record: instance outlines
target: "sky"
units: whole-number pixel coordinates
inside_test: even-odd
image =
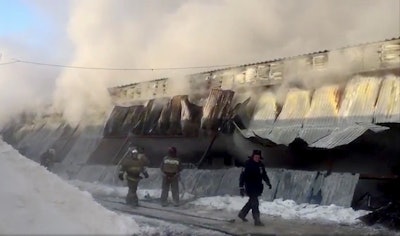
[[[323,50],[336,48],[400,36],[400,0],[377,1],[373,0],[331,1],[309,0],[296,1],[284,0],[253,0],[249,1],[231,0],[204,1],[200,0],[173,0],[169,1],[153,0],[146,1],[130,0],[115,1],[111,0],[0,0],[0,97],[0,125],[14,114],[26,109],[38,109],[43,102],[52,103],[55,111],[63,113],[65,118],[72,123],[77,122],[88,112],[88,107],[92,107],[94,111],[104,111],[110,108],[111,102],[107,92],[108,87],[164,77],[176,78],[175,88],[177,93],[182,93],[183,75],[201,70],[112,71],[102,70],[83,70],[42,66],[21,63],[3,64],[19,60],[64,65],[115,68],[156,68],[236,64],[244,64]]]
[[[194,235],[215,235],[205,231],[195,231],[187,226],[138,217],[108,210],[95,201],[93,197],[110,198],[123,200],[127,193],[127,187],[109,186],[98,183],[83,182],[78,180],[71,180],[67,182],[38,164],[22,155],[10,145],[0,139],[0,192],[0,234],[45,235],[71,234],[114,235],[169,235],[189,232]],[[368,211],[360,210],[356,211],[350,208],[339,207],[334,205],[326,206],[307,204],[297,204],[291,200],[276,199],[272,202],[260,201],[260,210],[262,214],[289,219],[298,219],[309,220],[316,224],[335,224],[356,225],[360,223],[357,218],[368,213]],[[190,204],[194,207],[198,206],[204,211],[211,210],[225,211],[228,216],[235,215],[248,199],[237,196],[216,196],[212,197],[199,198]],[[159,199],[161,189],[139,189],[138,194],[140,200],[146,198]],[[194,196],[182,194],[185,200]]]

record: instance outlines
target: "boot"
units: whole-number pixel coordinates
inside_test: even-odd
[[[257,226],[265,226],[260,220],[260,215],[259,214],[255,214],[253,215],[254,221],[254,225]]]
[[[241,211],[238,215],[239,218],[244,222],[248,222],[248,221],[242,213]]]
[[[255,227],[256,226],[265,226],[265,224],[260,221],[260,219],[256,220],[254,222]]]

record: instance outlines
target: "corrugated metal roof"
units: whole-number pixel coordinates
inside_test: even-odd
[[[255,135],[259,137],[269,137],[269,135],[271,132],[273,128],[273,126],[267,126],[262,129],[254,130],[255,131],[251,134],[254,136]]]
[[[300,138],[309,144],[312,144],[325,137],[331,134],[332,132],[335,128],[321,127],[310,127],[304,128],[304,127],[300,130],[298,138],[299,137]]]
[[[381,82],[381,78],[365,77],[357,77],[348,82],[345,89],[342,100],[341,107],[338,108],[339,94],[339,86],[335,85],[318,88],[313,94],[310,105],[310,92],[306,90],[290,90],[287,95],[283,108],[275,122],[273,122],[274,113],[276,112],[276,100],[275,96],[269,93],[263,94],[258,103],[248,130],[241,132],[246,137],[251,137],[258,136],[278,144],[288,145],[297,137],[301,138],[313,147],[328,148],[332,148],[336,146],[347,144],[363,134],[368,129],[376,132],[380,132],[387,129],[387,127],[376,125],[372,123],[375,110],[375,104]],[[387,103],[395,104],[399,102],[400,80],[388,77],[382,89],[383,97],[378,100],[379,106],[388,109]],[[394,109],[386,111],[386,115]]]
[[[275,122],[274,126],[284,126],[302,124],[304,118],[310,108],[310,91],[295,89],[291,89],[288,93],[284,104],[282,110],[278,116],[277,120]]]
[[[400,122],[400,77],[395,76],[391,75],[385,78],[382,83],[375,109],[374,118],[375,123],[396,122]]]
[[[276,97],[270,92],[266,92],[262,93],[258,101],[253,114],[252,119],[250,122],[249,128],[252,129],[256,129],[261,128],[267,125],[273,125],[274,122],[276,118],[277,112],[277,108]]]
[[[218,128],[219,124],[218,122],[221,122],[221,120],[226,118],[228,111],[230,108],[234,93],[234,92],[230,90],[226,90],[212,89],[206,102],[203,108],[203,115],[201,125],[202,128],[207,129],[213,129]]]
[[[339,146],[348,144],[353,141],[360,136],[366,131],[369,129],[367,128],[362,126],[354,125],[355,126],[350,126],[342,128],[337,128],[329,135],[321,139],[314,143],[309,145],[311,147],[322,148],[326,148],[328,149],[333,148]]]
[[[369,77],[356,77],[348,82],[346,86],[344,98],[340,106],[339,112],[340,122],[350,123],[359,122],[368,122],[372,124],[375,107],[375,103],[377,99],[379,88],[381,82],[381,78]]]
[[[288,145],[297,137],[300,130],[301,130],[303,119],[310,107],[310,92],[306,90],[292,89],[288,93],[284,104],[282,110],[272,126],[266,124],[266,126],[271,126],[260,129],[256,132],[257,136],[270,140],[275,143],[280,144]]]
[[[353,124],[352,126],[330,127],[305,127],[295,126],[279,127],[267,126],[261,129],[252,130],[248,129],[241,130],[237,127],[241,134],[246,138],[254,137],[257,136],[271,141],[277,144],[289,145],[295,138],[299,137],[309,144],[310,147],[327,148],[334,148],[334,147],[347,144],[353,141],[368,130],[375,132],[381,132],[390,128],[387,127],[368,123],[361,123],[359,124]]]
[[[339,85],[332,85],[330,86],[326,86],[316,89],[312,97],[311,105],[309,110],[306,115],[303,124],[305,126],[311,126],[315,127],[316,125],[323,126],[336,126],[338,121],[338,117]]]
[[[357,125],[367,128],[367,129],[377,133],[378,132],[379,132],[390,129],[390,128],[385,126],[369,123],[357,123]]]
[[[272,131],[265,137],[262,137],[272,141],[277,144],[281,144],[288,145],[292,142],[293,142],[296,137],[298,137],[301,127],[300,125],[296,126],[292,126],[278,127],[274,127]]]

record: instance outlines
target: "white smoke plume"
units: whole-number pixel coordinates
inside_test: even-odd
[[[71,60],[65,61],[65,64],[78,66],[125,68],[159,68],[231,64],[244,64],[306,53],[396,37],[400,34],[400,4],[398,0],[377,1],[373,0],[333,1],[307,0],[302,1],[262,0],[243,1],[233,0],[204,1],[200,0],[175,0],[171,1],[91,0],[79,1],[68,1],[68,20],[58,26],[66,28],[73,47]],[[91,109],[100,112],[109,108],[110,102],[106,88],[112,86],[165,77],[178,78],[182,80],[181,88],[185,88],[184,74],[210,70],[211,69],[181,70],[126,71],[86,70],[64,69],[58,78],[54,95],[57,108],[72,122],[77,122]],[[57,4],[45,0],[46,5]]]

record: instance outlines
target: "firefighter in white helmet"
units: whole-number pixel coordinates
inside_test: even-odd
[[[130,147],[125,155],[122,160],[120,169],[119,174],[119,179],[122,180],[126,179],[128,184],[129,189],[128,193],[126,197],[126,204],[133,206],[138,206],[137,190],[139,182],[142,178],[141,174],[146,178],[150,177],[149,176],[146,169],[148,162],[146,157],[143,153],[139,154],[137,148]]]

